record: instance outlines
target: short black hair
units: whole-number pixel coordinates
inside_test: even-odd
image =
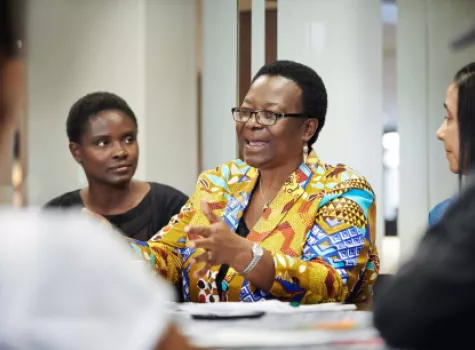
[[[95,92],[86,95],[78,100],[70,109],[66,124],[68,138],[70,142],[79,143],[83,134],[87,128],[90,119],[102,111],[111,110],[115,110],[120,111],[129,116],[137,127],[137,120],[135,114],[124,99],[110,92]]]
[[[467,174],[468,170],[474,170],[475,166],[475,62],[472,62],[460,69],[454,77],[454,81],[458,88],[458,114],[459,144],[459,181],[461,185],[462,176]]]
[[[317,139],[319,134],[325,123],[328,102],[326,89],[322,79],[313,69],[305,65],[295,62],[287,60],[278,60],[262,67],[253,78],[252,83],[262,75],[277,76],[281,76],[293,81],[302,91],[302,113],[311,118],[316,118],[318,121],[318,126],[316,132],[308,142],[311,147]]]

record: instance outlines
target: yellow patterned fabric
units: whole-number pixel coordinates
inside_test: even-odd
[[[374,193],[366,180],[344,165],[331,166],[321,163],[315,153],[311,152],[307,160],[293,173],[250,232],[247,239],[260,245],[272,253],[276,271],[273,285],[270,291],[263,291],[256,288],[247,280],[230,267],[222,283],[220,296],[215,280],[221,266],[213,266],[204,277],[194,279],[193,274],[200,266],[189,263],[190,257],[200,254],[201,250],[187,248],[188,238],[183,229],[188,225],[210,225],[200,209],[200,201],[204,198],[232,230],[236,231],[259,177],[259,171],[237,159],[200,175],[195,192],[179,214],[173,218],[170,223],[148,242],[130,241],[134,249],[162,275],[180,287],[184,301],[199,302],[234,301],[258,301],[264,299],[276,299],[302,303],[339,302],[343,301],[363,303],[371,301],[372,289],[378,275],[379,261],[375,243],[376,205]]]

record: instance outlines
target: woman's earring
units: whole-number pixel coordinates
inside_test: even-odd
[[[303,147],[303,160],[305,164],[308,156],[309,150],[309,148],[307,144],[306,143]]]

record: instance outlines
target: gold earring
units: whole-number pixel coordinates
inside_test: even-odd
[[[303,149],[303,158],[304,164],[307,160],[308,155],[309,151],[309,148],[307,144],[304,144]]]

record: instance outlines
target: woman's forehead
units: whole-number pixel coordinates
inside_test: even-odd
[[[457,109],[458,97],[458,87],[455,83],[451,83],[447,89],[445,100],[444,104],[447,110],[452,113],[456,113]]]
[[[270,105],[274,104],[276,105],[300,103],[301,97],[301,90],[296,83],[291,80],[281,76],[270,76],[264,75],[255,80],[251,86],[245,100],[248,103],[256,103]]]
[[[95,133],[113,129],[136,129],[136,126],[132,119],[124,113],[120,111],[112,110],[107,110],[101,112],[94,116],[89,119],[87,130],[89,132]]]

